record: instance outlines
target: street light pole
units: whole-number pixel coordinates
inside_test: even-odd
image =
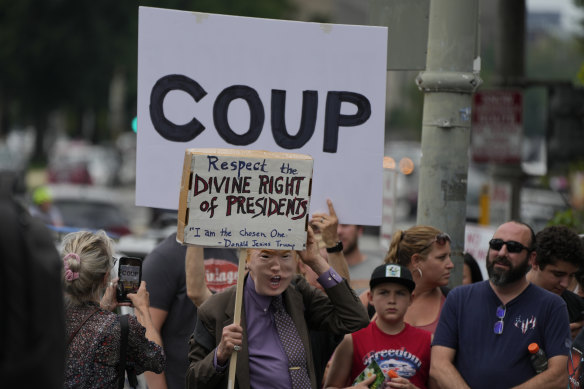
[[[525,0],[510,1],[506,0],[499,0],[497,4],[498,9],[497,28],[499,34],[496,40],[496,73],[498,77],[495,82],[501,88],[516,88],[522,90],[526,84],[525,73],[525,17],[526,9]],[[491,182],[506,183],[510,185],[511,191],[510,218],[514,220],[520,220],[520,207],[521,189],[524,177],[520,162],[512,164],[494,164],[490,165]],[[496,222],[503,222],[507,220],[499,220]]]
[[[426,69],[419,74],[416,80],[419,88],[424,94],[423,124],[421,141],[422,155],[418,201],[417,224],[431,225],[450,234],[452,238],[451,249],[455,270],[450,281],[451,286],[460,285],[462,280],[464,237],[466,217],[466,199],[471,120],[472,95],[482,82],[478,74],[480,67],[480,59],[478,54],[478,0],[431,0],[430,7]]]

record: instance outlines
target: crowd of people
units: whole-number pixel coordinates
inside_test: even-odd
[[[174,233],[145,257],[141,283],[137,293],[128,294],[129,302],[117,302],[114,243],[104,232],[75,232],[64,236],[61,249],[64,316],[64,388],[122,387],[134,385],[133,377],[143,373],[148,388],[304,388],[384,387],[389,388],[564,388],[584,384],[574,364],[572,345],[579,335],[584,339],[584,306],[582,282],[584,278],[584,247],[582,238],[568,227],[552,226],[535,233],[529,225],[512,220],[497,227],[490,241],[486,260],[486,281],[474,257],[464,252],[463,285],[449,288],[453,267],[450,235],[434,227],[421,225],[395,231],[384,259],[363,253],[358,246],[363,227],[341,224],[329,199],[327,212],[313,214],[308,224],[306,249],[299,251],[262,249],[246,249],[243,285],[241,315],[235,315],[238,262],[238,251],[179,244]],[[535,370],[529,347],[534,342],[546,356],[545,370]],[[119,315],[122,305],[133,307],[132,315]],[[235,362],[237,366],[233,375],[229,368]]]

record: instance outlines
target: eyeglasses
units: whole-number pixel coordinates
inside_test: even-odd
[[[504,324],[503,320],[505,316],[506,311],[506,307],[504,306],[499,306],[496,311],[496,315],[499,320],[494,324],[494,333],[498,335],[499,335],[503,333]]]
[[[509,253],[519,253],[523,250],[531,251],[530,249],[518,242],[514,241],[504,241],[501,239],[491,239],[489,242],[489,246],[491,249],[499,251],[505,244]]]
[[[422,248],[419,252],[422,252],[431,246],[432,246],[433,243],[437,243],[438,245],[443,246],[447,243],[445,242],[451,242],[451,240],[450,236],[446,233],[440,233],[428,244]]]

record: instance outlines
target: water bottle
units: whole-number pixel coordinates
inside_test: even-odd
[[[546,355],[544,351],[540,349],[538,343],[532,343],[528,345],[528,350],[530,354],[530,359],[533,366],[537,374],[541,373],[547,369],[548,363]]]

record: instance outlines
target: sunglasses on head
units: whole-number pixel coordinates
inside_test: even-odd
[[[491,249],[499,251],[505,244],[507,247],[507,251],[511,253],[519,253],[524,249],[529,252],[530,250],[529,248],[516,241],[504,241],[501,239],[491,239],[489,242],[489,246]]]
[[[436,243],[441,246],[445,246],[446,242],[451,242],[451,240],[450,236],[446,233],[441,233],[437,235],[436,236],[432,241],[418,252],[422,252],[431,246],[432,246],[432,244]]]

